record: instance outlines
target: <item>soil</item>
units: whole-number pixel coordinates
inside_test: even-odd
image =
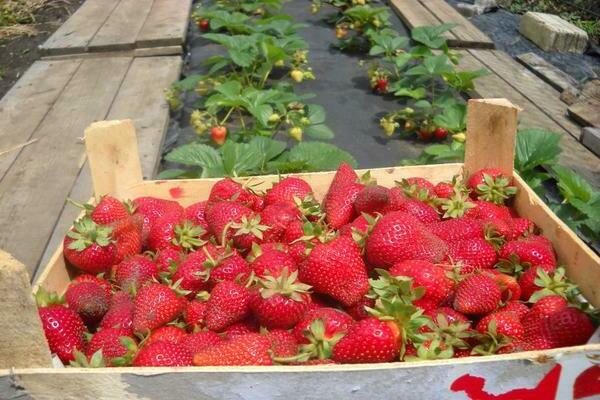
[[[40,58],[38,46],[44,42],[85,0],[65,0],[60,7],[49,7],[41,9],[35,15],[36,23],[36,28],[39,33],[34,36],[22,36],[0,39],[0,68],[3,72],[3,76],[0,80],[0,98],[6,93],[33,62]]]

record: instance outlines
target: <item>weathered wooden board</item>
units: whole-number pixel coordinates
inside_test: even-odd
[[[40,48],[42,54],[49,56],[76,54],[91,52],[121,51],[132,50],[137,48],[162,47],[162,52],[169,51],[169,55],[181,53],[181,48],[185,40],[190,13],[192,0],[87,0]]]
[[[80,59],[110,57],[144,57],[167,56],[179,55],[183,54],[183,48],[178,45],[176,46],[165,46],[145,48],[138,48],[130,50],[111,51],[99,52],[76,53],[72,54],[42,56],[41,60],[55,60],[76,59]]]
[[[572,77],[548,62],[533,52],[529,52],[515,56],[516,60],[518,61],[535,74],[557,90],[562,91],[568,88],[578,86],[578,82]]]
[[[449,46],[453,47],[476,48],[494,48],[495,46],[492,40],[444,0],[391,0],[390,5],[402,21],[406,24],[409,29],[422,26],[437,25],[444,23],[453,23],[457,25],[444,35],[448,41]]]
[[[475,91],[469,94],[474,98],[494,98],[501,97],[506,98],[523,109],[520,115],[520,128],[543,128],[563,134],[561,145],[563,150],[560,156],[560,162],[578,172],[596,187],[600,187],[600,163],[599,159],[546,114],[536,105],[492,71],[489,75],[477,79]],[[469,50],[461,51],[462,56],[458,68],[468,70],[475,70],[487,67],[473,56]]]
[[[571,117],[575,120],[586,126],[600,127],[600,99],[590,98],[583,98],[572,105],[568,107],[568,112]]]

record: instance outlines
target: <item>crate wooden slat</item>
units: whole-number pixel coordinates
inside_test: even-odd
[[[448,41],[448,45],[452,47],[471,48],[494,48],[495,46],[492,40],[449,4],[443,0],[390,0],[390,5],[402,21],[411,29],[422,26],[438,25],[444,23],[453,23],[458,25],[445,34]]]
[[[0,102],[0,151],[33,139],[38,140],[20,149],[8,152],[0,158],[0,247],[9,252],[26,265],[33,276],[50,240],[53,250],[78,211],[74,207],[66,206],[66,199],[69,195],[78,200],[87,201],[92,193],[91,181],[81,169],[85,162],[84,146],[81,139],[84,128],[94,121],[109,118],[133,118],[138,131],[146,176],[151,177],[160,157],[160,149],[170,115],[162,92],[179,77],[182,61],[178,56],[141,58],[121,57],[36,62],[14,87]],[[52,234],[57,228],[61,234]]]
[[[138,49],[147,49],[146,55],[172,54],[180,54],[186,36],[192,0],[88,0],[39,48],[44,56],[63,56],[94,52],[134,51]]]

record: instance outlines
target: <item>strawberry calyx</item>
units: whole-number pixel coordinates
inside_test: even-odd
[[[200,226],[195,225],[190,221],[185,220],[182,224],[175,225],[174,230],[175,236],[172,240],[172,244],[173,244],[182,248],[186,251],[190,251],[200,247],[206,244],[207,242],[199,238],[207,232]]]
[[[408,305],[412,305],[414,301],[422,298],[425,293],[425,287],[420,287],[412,288],[413,282],[412,278],[404,276],[392,276],[388,271],[381,269],[377,269],[375,270],[379,275],[377,279],[369,279],[370,289],[377,297],[388,299],[393,302],[397,302]]]
[[[113,227],[96,224],[90,217],[85,216],[75,222],[73,229],[67,232],[67,236],[73,241],[68,246],[70,250],[83,251],[94,244],[105,247],[114,242],[111,235],[113,231]]]
[[[304,355],[304,357],[308,356],[308,359],[314,358],[319,359],[327,359],[331,358],[333,347],[345,336],[345,332],[338,332],[330,336],[326,336],[325,325],[322,319],[319,318],[312,321],[309,327],[309,329],[303,332],[304,336],[309,342],[309,343],[301,345],[299,355]]]
[[[511,254],[508,259],[501,259],[494,267],[503,273],[514,276],[518,279],[522,274],[527,269],[531,268],[531,264],[527,262],[521,262],[519,258],[516,254]]]
[[[469,196],[463,191],[459,188],[455,187],[454,194],[448,199],[438,199],[438,203],[441,203],[440,208],[444,213],[442,218],[459,218],[463,217],[468,210],[472,208],[476,207],[475,203],[469,201]]]
[[[483,355],[491,355],[496,354],[499,350],[508,346],[513,342],[513,338],[509,336],[497,333],[497,327],[496,320],[492,319],[488,325],[487,333],[477,333],[475,337],[479,343],[472,349],[472,354]]]
[[[535,285],[541,287],[541,289],[534,292],[528,301],[531,303],[535,303],[543,297],[555,295],[561,296],[573,304],[577,304],[578,302],[577,297],[579,296],[580,292],[577,286],[568,280],[565,269],[563,267],[559,267],[549,274],[541,268],[537,268],[536,272],[537,276],[534,281]]]
[[[263,276],[265,277],[257,280],[260,287],[259,291],[262,298],[267,299],[277,294],[288,297],[297,302],[301,302],[305,299],[304,295],[310,293],[311,286],[298,281],[298,271],[294,271],[290,274],[287,267],[284,267],[280,275],[276,278],[270,275]]]
[[[431,194],[429,189],[423,188],[416,183],[412,183],[406,179],[402,179],[401,181],[395,181],[396,186],[402,188],[405,195],[407,197],[421,201],[431,205],[435,205],[436,200],[434,196]]]
[[[470,345],[465,340],[474,336],[475,332],[470,329],[470,323],[466,322],[455,321],[451,323],[448,320],[445,314],[440,312],[435,319],[435,324],[434,333],[443,343],[453,348],[467,349]]]
[[[305,218],[312,219],[320,219],[323,215],[321,205],[317,202],[312,194],[307,194],[302,200],[296,196],[293,197],[294,203],[298,209],[302,214]]]
[[[270,226],[260,224],[261,218],[258,214],[249,219],[245,215],[241,217],[241,221],[238,223],[234,223],[230,225],[231,228],[236,230],[234,236],[248,235],[252,235],[261,240],[263,239],[263,234],[266,230],[270,229]]]
[[[366,186],[371,185],[377,185],[377,183],[376,179],[371,176],[371,174],[370,170],[368,170],[357,179],[356,183],[362,184]]]
[[[504,235],[501,234],[495,226],[491,223],[487,222],[488,223],[484,223],[484,239],[494,247],[498,251],[507,241]]]
[[[355,227],[352,227],[351,232],[351,236],[354,241],[364,250],[368,237],[372,232],[375,226],[381,217],[381,214],[378,213],[374,216],[363,212],[361,214],[368,224],[366,232],[360,230]]]
[[[476,188],[477,190],[479,200],[489,201],[498,204],[503,204],[509,198],[515,195],[517,191],[516,187],[511,185],[512,178],[501,175],[494,178],[491,175],[483,173],[484,183],[478,184]]]
[[[71,367],[86,368],[102,368],[106,367],[105,361],[103,356],[102,349],[98,349],[89,359],[85,354],[78,350],[73,351],[74,360],[71,360],[69,364]]]
[[[408,355],[404,357],[404,361],[410,362],[413,361],[449,359],[454,356],[454,351],[453,347],[448,345],[442,340],[438,338],[434,338],[425,342],[414,344],[416,355]]]
[[[36,303],[38,307],[47,307],[51,305],[57,305],[64,304],[65,300],[64,295],[60,296],[55,292],[48,292],[44,287],[40,286],[36,292],[34,298],[35,296]]]
[[[148,335],[141,341],[139,345],[130,337],[125,336],[121,336],[119,340],[122,345],[126,347],[127,351],[126,354],[120,357],[117,357],[112,360],[112,365],[118,367],[127,366],[131,365],[135,356],[145,340],[150,336]]]

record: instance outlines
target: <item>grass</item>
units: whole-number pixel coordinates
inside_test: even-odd
[[[35,14],[43,8],[58,7],[67,3],[66,0],[0,0],[0,38],[25,35],[30,36],[37,34]]]
[[[514,13],[521,14],[530,11],[543,12],[555,14],[572,23],[576,26],[586,31],[591,40],[597,44],[600,42],[600,0],[514,0],[512,4],[507,8]]]

